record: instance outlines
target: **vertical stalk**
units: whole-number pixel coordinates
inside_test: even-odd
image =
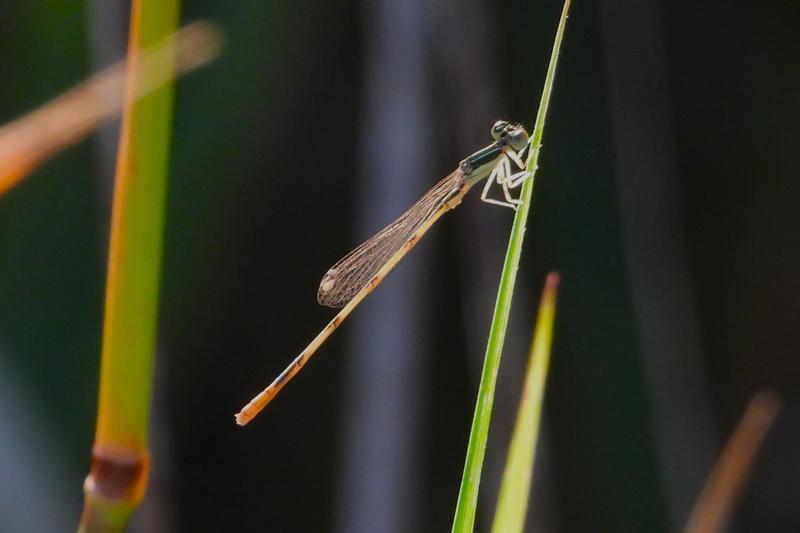
[[[565,0],[550,59],[531,140],[526,169],[531,176],[523,185],[520,195],[521,204],[516,213],[501,276],[499,290],[489,334],[489,338],[468,445],[467,452],[452,531],[456,533],[469,533],[473,531],[480,479],[485,453],[498,371],[519,263],[526,224],[530,207],[538,159],[546,116],[554,81],[556,66],[569,8],[570,0]]]
[[[171,123],[173,87],[171,82],[137,100],[136,89],[141,62],[141,50],[165,38],[177,29],[180,2],[176,0],[133,0],[132,5],[128,71],[120,142],[117,163],[108,266],[97,426],[90,473],[84,484],[85,500],[80,532],[123,531],[131,513],[142,500],[147,482],[148,464],[147,435],[156,331]]]

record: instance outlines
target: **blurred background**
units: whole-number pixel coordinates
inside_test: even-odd
[[[314,300],[320,277],[345,253],[394,218],[467,155],[489,142],[489,126],[500,117],[532,126],[561,5],[558,1],[427,0],[336,2],[322,0],[196,1],[185,4],[183,20],[209,19],[222,26],[228,43],[221,59],[178,83],[152,432],[153,471],[148,494],[130,529],[134,531],[428,532],[450,530],[482,360],[512,213],[469,195],[460,208],[444,218],[260,417],[244,430],[233,423],[233,414],[292,359],[334,313]],[[763,448],[732,525],[735,531],[796,531],[800,529],[800,365],[797,334],[800,317],[800,91],[800,6],[795,2],[660,2],[652,0],[578,0],[573,3],[558,71],[495,404],[477,530],[488,530],[519,394],[536,305],[545,273],[557,269],[562,279],[545,418],[528,525],[530,531],[672,531],[681,529],[721,448],[754,392],[767,387],[781,394],[783,409]],[[114,123],[49,162],[0,201],[0,480],[0,531],[69,531],[77,524],[94,429],[107,240],[117,132]],[[7,122],[53,97],[125,53],[129,5],[123,1],[4,0],[0,9],[0,121]]]

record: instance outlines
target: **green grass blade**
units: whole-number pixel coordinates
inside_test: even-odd
[[[543,399],[549,364],[556,305],[556,301],[559,276],[552,272],[547,278],[541,300],[529,357],[529,362],[516,423],[509,450],[500,491],[492,529],[492,533],[521,533],[524,528],[540,424]]]
[[[570,0],[565,0],[552,51],[531,141],[531,146],[526,166],[532,177],[524,183],[520,196],[522,202],[515,216],[501,277],[497,301],[495,307],[470,435],[465,463],[452,530],[455,533],[469,533],[473,531],[481,471],[484,459],[499,364],[505,336],[524,234],[530,206],[545,120],[553,85],[560,47],[564,31]]]
[[[130,515],[143,498],[147,478],[149,458],[147,436],[155,345],[171,130],[173,87],[171,81],[136,101],[135,89],[141,67],[141,50],[171,35],[178,28],[179,0],[133,0],[131,7],[131,28],[125,102],[117,164],[107,279],[98,414],[91,470],[84,485],[85,499],[80,532],[123,531]]]

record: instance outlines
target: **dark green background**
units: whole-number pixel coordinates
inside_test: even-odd
[[[524,348],[544,273],[552,269],[562,274],[553,363],[546,404],[542,491],[551,497],[530,520],[531,530],[586,531],[668,531],[681,528],[689,508],[668,503],[656,405],[642,334],[647,326],[631,271],[674,262],[675,257],[654,257],[652,266],[637,264],[624,227],[645,218],[619,169],[641,169],[628,175],[645,192],[666,175],[676,196],[664,199],[679,225],[663,230],[687,245],[682,263],[695,299],[659,324],[692,323],[698,356],[690,361],[707,397],[708,426],[685,430],[714,437],[693,476],[701,481],[753,392],[767,386],[781,393],[785,404],[735,518],[741,531],[794,531],[800,527],[796,498],[800,487],[797,323],[800,318],[800,152],[799,39],[800,10],[794,2],[573,2],[548,123],[514,310],[524,329],[510,332]],[[243,0],[236,2],[186,1],[183,20],[212,19],[227,37],[223,58],[178,83],[157,368],[159,421],[152,438],[170,451],[156,460],[160,506],[151,502],[142,531],[325,531],[333,529],[342,443],[344,329],[256,424],[244,431],[232,425],[232,414],[324,324],[331,312],[316,305],[313,294],[324,270],[359,240],[352,212],[369,199],[360,194],[360,136],[366,93],[363,71],[371,43],[369,2]],[[37,446],[60,471],[41,481],[63,496],[68,530],[76,523],[92,438],[101,336],[109,176],[102,172],[95,137],[61,153],[0,200],[0,357],[25,399],[18,421],[46,439]],[[557,2],[442,2],[467,18],[477,9],[485,26],[480,36],[470,33],[459,18],[425,17],[430,57],[419,76],[430,92],[435,181],[484,141],[494,118],[511,118],[532,126],[560,6]],[[511,218],[471,198],[435,228],[435,266],[428,287],[434,302],[428,390],[416,463],[423,489],[415,526],[420,531],[447,531],[452,517],[477,382],[465,355],[468,340],[486,334],[488,321],[470,338],[462,307],[471,288],[457,279],[463,257],[488,255],[488,280],[499,278],[500,247],[468,251],[470,226],[485,220],[503,243]],[[88,7],[81,2],[6,0],[0,10],[0,119],[6,122],[60,93],[90,73]],[[470,51],[499,98],[457,105],[446,54],[436,52],[436,34],[449,32]],[[508,354],[499,384],[513,400],[518,394],[523,353]],[[506,433],[515,413],[497,408],[493,426]],[[486,531],[495,496],[485,493],[479,526]],[[628,124],[645,150],[635,150],[615,126]],[[489,446],[489,457],[502,458],[507,441],[498,436]],[[660,382],[660,395],[681,394],[683,383]],[[1,438],[29,431],[2,423]],[[681,487],[687,502],[693,501],[701,487]],[[650,241],[658,250],[661,231]]]

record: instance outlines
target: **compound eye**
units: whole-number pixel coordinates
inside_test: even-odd
[[[522,150],[528,142],[529,138],[527,133],[524,129],[520,128],[516,128],[509,132],[506,138],[508,144],[513,150],[518,151]]]
[[[495,141],[500,141],[506,134],[510,125],[507,121],[500,120],[495,123],[491,129],[491,134]]]

